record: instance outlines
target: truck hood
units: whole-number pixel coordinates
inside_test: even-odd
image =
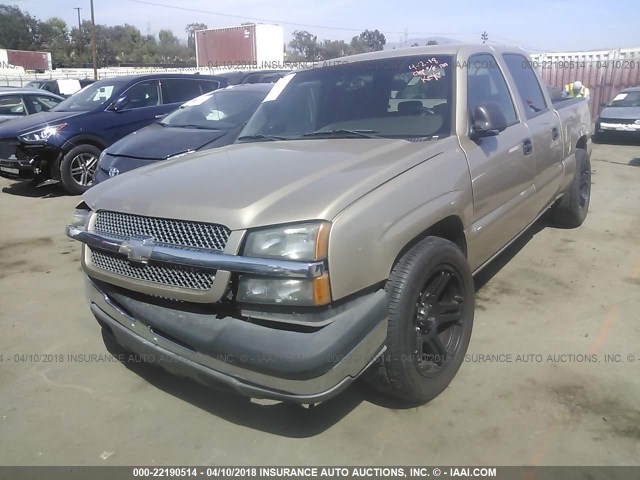
[[[48,125],[52,125],[60,123],[66,119],[87,112],[43,112],[30,115],[7,122],[3,123],[0,127],[0,138],[13,138],[24,133],[29,132]]]
[[[441,153],[447,139],[424,142],[384,139],[315,139],[311,140],[280,141],[238,144],[194,154],[131,171],[97,185],[84,194],[83,200],[94,210],[102,209],[150,216],[224,224],[233,231],[268,225],[316,219],[333,220],[338,213],[362,196],[401,173]]]
[[[634,120],[640,119],[640,107],[606,107],[601,111],[600,115],[599,115],[601,119],[610,119],[631,120],[636,121]]]
[[[212,130],[188,128],[166,127],[156,123],[131,134],[118,141],[107,149],[108,154],[115,156],[121,156],[149,160],[160,160],[192,150],[196,150],[226,134],[227,130]]]

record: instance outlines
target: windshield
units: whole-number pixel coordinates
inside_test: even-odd
[[[311,139],[332,136],[348,138],[371,138],[382,137],[407,139],[447,135],[451,133],[453,112],[452,91],[452,57],[440,55],[421,55],[336,65],[293,73],[279,80],[241,133],[239,141],[262,141],[266,139]]]
[[[609,105],[611,107],[640,107],[640,91],[634,91],[630,92],[624,92],[620,93],[613,99]]]
[[[229,88],[205,94],[184,104],[177,110],[163,119],[160,123],[170,127],[184,127],[217,130],[226,130],[231,129],[246,122],[254,112],[266,95],[267,91],[256,91],[236,90]]]
[[[109,80],[105,80],[88,85],[58,105],[53,111],[66,111],[70,112],[81,111],[89,111],[101,106],[112,100],[117,93],[122,89],[124,82]]]

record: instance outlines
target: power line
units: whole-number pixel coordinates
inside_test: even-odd
[[[277,24],[311,28],[358,32],[362,32],[366,28],[358,28],[340,27],[289,22],[281,20],[260,18],[242,15],[236,15],[205,10],[178,6],[159,3],[146,0],[130,0],[131,2],[177,10],[225,17],[246,20],[251,20],[261,22],[265,22]],[[474,35],[480,32],[412,32],[413,35]],[[392,34],[399,34],[403,35],[406,32],[383,30],[379,30],[383,33]]]
[[[237,15],[213,11],[166,4],[147,0],[130,0],[130,2],[176,10],[243,20],[252,20],[258,22],[270,23],[300,27],[341,31],[355,32],[359,33],[365,30],[365,28],[342,27],[291,22],[275,19],[260,18],[243,15]],[[410,32],[413,36],[417,35],[436,36],[477,36],[486,32]],[[542,49],[528,45],[519,41],[512,40],[507,38],[494,35],[494,38],[502,39],[507,41],[512,44],[524,47],[531,50],[546,51],[546,49]],[[390,35],[408,35],[408,30],[401,31],[378,30],[382,33]],[[495,44],[500,42],[491,42]]]

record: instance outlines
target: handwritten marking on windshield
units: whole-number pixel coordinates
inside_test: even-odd
[[[445,62],[441,63],[437,58],[433,57],[426,60],[422,60],[414,64],[409,65],[409,70],[411,70],[413,76],[420,77],[420,80],[424,83],[434,80],[440,80],[442,77],[442,72],[449,64]]]

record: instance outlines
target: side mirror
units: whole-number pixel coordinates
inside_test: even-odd
[[[495,136],[507,128],[507,122],[504,113],[499,105],[494,102],[485,102],[475,107],[471,114],[472,125],[470,135],[472,140],[490,136]]]
[[[117,112],[123,110],[130,102],[129,98],[125,95],[120,97],[116,100],[116,101],[112,103],[108,110],[111,110]]]

